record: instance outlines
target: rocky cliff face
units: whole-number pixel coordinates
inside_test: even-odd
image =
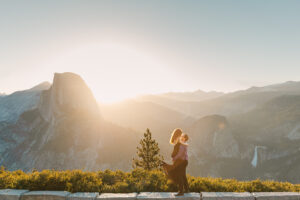
[[[300,176],[296,173],[292,175],[289,171],[294,171],[300,167],[300,162],[299,133],[300,111],[300,96],[296,95],[284,95],[275,98],[247,113],[230,118],[234,128],[234,133],[238,139],[239,144],[243,144],[243,151],[245,152],[251,149],[252,153],[251,164],[253,167],[253,171],[252,178],[270,178],[283,181],[288,180],[293,182],[297,182],[300,180]]]
[[[10,95],[2,95],[2,97],[0,93],[0,122],[6,122],[15,123],[21,114],[25,111],[34,108],[37,104],[40,98],[40,95],[43,90],[47,90],[50,86],[50,83],[46,82],[44,82],[30,89],[16,92]]]
[[[194,139],[191,142],[198,144],[199,148],[198,150],[204,153],[208,154],[212,154],[218,157],[239,157],[239,149],[238,144],[234,137],[233,137],[231,129],[229,124],[225,117],[218,115],[213,115],[211,116],[207,116],[200,119],[196,122],[194,124],[189,131]]]
[[[216,115],[211,115],[202,118],[195,122],[187,131],[190,136],[190,149],[189,147],[191,163],[197,163],[196,166],[190,166],[192,173],[196,173],[203,176],[211,176],[216,177],[229,175],[234,177],[234,171],[230,172],[223,173],[225,169],[229,167],[228,164],[236,160],[240,160],[241,157],[239,144],[232,132],[231,126],[227,120],[224,116]]]
[[[134,133],[104,121],[101,117],[97,102],[95,100],[90,90],[78,75],[71,73],[64,73],[60,74],[56,73],[54,77],[52,86],[47,90],[43,91],[37,107],[24,112],[20,117],[16,124],[6,127],[4,133],[0,132],[2,136],[2,140],[10,140],[6,148],[2,150],[1,162],[10,169],[20,169],[29,170],[33,168],[40,169],[50,168],[59,169],[70,169],[79,168],[89,170],[93,170],[109,168],[113,169],[124,168],[129,168],[131,159],[134,154],[135,148],[131,143],[137,143],[137,138]],[[121,146],[127,150],[119,152],[118,146]],[[113,158],[110,156],[114,154],[118,155]]]
[[[76,114],[81,115],[99,117],[100,115],[98,104],[94,98],[92,93],[80,76],[72,73],[62,73],[64,74],[55,73],[52,86],[49,90],[45,91],[42,95],[39,103],[38,108],[44,120],[49,122],[53,120],[72,115],[72,116]]]

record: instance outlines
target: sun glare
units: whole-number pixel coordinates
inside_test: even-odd
[[[71,71],[80,74],[86,82],[93,92],[97,100],[103,103],[112,103],[136,96],[137,95],[148,93],[156,93],[164,91],[164,87],[171,83],[170,79],[175,78],[169,72],[168,67],[158,60],[136,49],[121,45],[112,43],[108,43],[104,44],[93,44],[79,47],[67,52],[54,62],[50,66],[56,66],[58,71]]]

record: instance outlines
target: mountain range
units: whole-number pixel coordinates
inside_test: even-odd
[[[132,158],[135,154],[136,147],[146,128],[150,128],[154,138],[158,141],[163,156],[170,162],[170,154],[173,147],[168,143],[171,132],[175,128],[180,127],[190,136],[189,147],[189,160],[188,173],[197,176],[208,176],[248,180],[258,178],[300,183],[300,176],[298,172],[300,168],[300,82],[289,82],[261,87],[253,87],[245,90],[229,93],[196,91],[192,92],[169,93],[154,95],[146,95],[117,103],[108,105],[97,102],[84,80],[78,74],[68,73],[55,73],[52,84],[45,82],[27,90],[19,91],[9,95],[0,94],[0,164],[11,170],[20,169],[28,171],[34,168],[39,170],[48,168],[61,169],[70,169],[79,168],[87,170],[114,169],[130,170]]]

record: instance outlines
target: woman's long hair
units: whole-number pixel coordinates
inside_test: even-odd
[[[181,136],[182,132],[183,131],[179,128],[175,128],[177,129],[173,129],[175,130],[173,131],[170,139],[170,143],[174,145],[177,141],[177,139]]]

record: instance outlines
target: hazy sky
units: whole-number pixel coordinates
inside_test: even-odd
[[[229,91],[248,88],[253,85],[259,86],[291,80],[300,81],[300,1],[284,0],[242,0],[218,0],[195,1],[183,0],[138,0],[134,1],[96,0],[84,0],[80,1],[72,0],[27,1],[1,0],[0,8],[0,92],[10,93],[14,91],[29,88],[43,81],[52,81],[53,73],[69,71],[80,74],[91,88],[100,101],[114,101],[144,93],[157,93],[169,91],[190,91],[198,89],[206,90]]]

